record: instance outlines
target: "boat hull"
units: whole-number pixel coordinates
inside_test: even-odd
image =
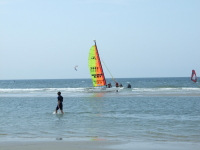
[[[118,92],[119,90],[119,88],[102,88],[96,87],[98,88],[94,87],[90,87],[92,88],[85,88],[85,92],[98,93],[111,92]]]

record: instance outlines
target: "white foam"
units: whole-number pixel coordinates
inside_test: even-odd
[[[77,96],[81,94],[82,95],[86,93],[86,89],[89,89],[86,87],[81,87],[77,88],[36,88],[12,89],[0,89],[0,96],[7,95],[5,96],[20,95],[33,96],[47,96],[47,95],[51,96],[56,94],[57,92],[58,91],[62,91],[60,92],[64,95],[68,95],[68,97],[70,93],[73,97],[75,93],[76,97]],[[184,87],[173,88],[173,87],[165,88],[132,88],[131,90],[127,90],[127,88],[120,88],[119,92],[122,93],[135,93],[140,94],[152,92],[150,93],[159,93],[157,92],[166,93],[200,93],[200,88]]]
[[[59,115],[62,114],[62,113],[58,111],[57,113],[54,111],[53,114],[59,114]]]
[[[145,92],[160,92],[158,91],[163,92],[189,92],[187,91],[196,92],[200,92],[200,88],[132,88],[132,91]]]
[[[84,89],[85,88],[29,88],[27,89],[0,89],[0,93],[54,93],[58,91],[65,92],[63,93],[68,92],[77,92],[77,91],[81,92],[82,91],[83,93]]]

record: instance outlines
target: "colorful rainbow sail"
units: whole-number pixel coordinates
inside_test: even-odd
[[[195,70],[192,70],[191,80],[194,82],[197,82],[197,78]]]
[[[88,60],[88,64],[92,80],[93,86],[102,86],[106,85],[106,82],[103,70],[100,59],[97,47],[96,45],[96,41],[94,41],[95,43],[95,45],[92,46],[90,50]]]

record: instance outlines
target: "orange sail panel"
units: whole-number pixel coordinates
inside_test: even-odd
[[[95,42],[95,45],[91,47],[89,54],[88,60],[88,64],[92,80],[93,86],[102,86],[106,85],[106,82],[103,70],[100,59],[98,51],[96,44]]]

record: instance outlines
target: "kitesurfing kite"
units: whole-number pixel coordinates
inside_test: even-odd
[[[77,72],[77,69],[75,69],[79,66],[75,66],[74,68]]]
[[[194,82],[197,82],[197,78],[195,70],[192,70],[191,80]]]

